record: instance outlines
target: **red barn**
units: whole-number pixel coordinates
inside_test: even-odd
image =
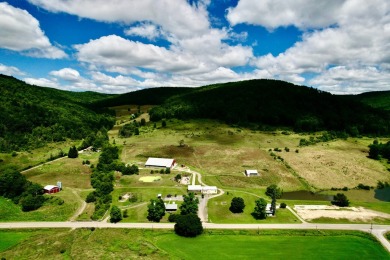
[[[50,194],[59,192],[60,190],[61,189],[57,186],[53,185],[46,185],[44,188],[44,193]]]

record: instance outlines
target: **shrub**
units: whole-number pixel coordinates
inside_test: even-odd
[[[282,202],[280,205],[280,208],[286,208],[287,207],[286,203]]]
[[[176,222],[179,216],[180,218],[180,215],[178,214],[170,214],[168,218],[168,221],[171,222]]]
[[[243,198],[239,197],[234,197],[231,202],[231,207],[230,205],[229,210],[233,213],[242,213],[245,207],[245,204]]]
[[[195,237],[203,232],[203,227],[200,219],[197,215],[193,214],[189,214],[187,215],[183,215],[179,216],[176,220],[176,223],[174,227],[175,233],[180,236],[189,237]]]
[[[336,205],[342,207],[349,206],[349,201],[346,196],[345,194],[341,193],[336,193],[338,194],[334,195],[332,202],[333,205]]]

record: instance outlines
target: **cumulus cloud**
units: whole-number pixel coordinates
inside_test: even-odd
[[[316,85],[319,89],[338,94],[356,94],[364,92],[374,91],[389,90],[390,75],[387,71],[380,68],[368,66],[353,67],[341,66],[337,66],[331,68],[325,72],[309,81],[310,84]]]
[[[80,75],[78,71],[70,68],[63,68],[63,69],[56,71],[51,71],[49,74],[56,77],[60,78],[67,81],[76,82],[80,80],[81,79]]]
[[[146,38],[150,40],[154,40],[157,38],[162,36],[164,34],[160,31],[162,30],[155,25],[151,23],[142,23],[138,25],[128,28],[130,29],[125,30],[125,34],[129,36],[138,36]]]
[[[291,1],[273,0],[258,1],[240,0],[237,6],[228,10],[227,18],[232,25],[243,23],[261,25],[271,30],[283,26],[295,26],[303,31],[302,39],[285,51],[275,56],[270,54],[259,57],[251,62],[257,68],[273,77],[301,84],[310,83],[336,93],[349,91],[355,93],[369,88],[367,83],[363,83],[362,79],[350,77],[350,73],[360,73],[372,80],[378,80],[389,88],[390,84],[383,81],[383,75],[389,72],[383,70],[376,73],[371,69],[376,66],[383,67],[390,63],[390,51],[389,47],[390,37],[390,2],[383,0],[364,1],[360,0],[352,0],[317,2],[306,0]],[[351,80],[357,80],[356,84],[346,84],[347,80],[340,82],[333,82],[334,76],[341,77],[343,72]],[[313,73],[318,76],[314,80],[307,82],[304,77],[305,73]],[[327,82],[326,77],[331,77]],[[325,86],[328,81],[329,87]]]
[[[272,29],[282,26],[286,26],[293,25],[299,28],[317,28],[326,27],[335,23],[336,23],[340,15],[340,10],[347,0],[333,0],[323,1],[301,0],[290,1],[280,0],[264,0],[260,1],[256,0],[240,0],[236,7],[230,8],[228,9],[227,18],[231,25],[235,25],[242,23],[261,25],[267,28]]]
[[[43,87],[47,87],[61,89],[61,87],[57,80],[56,79],[38,78],[24,78],[24,81],[29,84]]]
[[[12,6],[5,2],[1,2],[0,5],[0,48],[21,52],[26,55],[35,57],[55,59],[63,58],[67,57],[64,51],[54,46],[52,46],[49,40],[41,29],[38,21],[26,11]]]
[[[0,74],[9,75],[7,76],[23,75],[24,73],[17,68],[13,66],[7,66],[3,64],[0,63]]]
[[[163,29],[179,37],[191,37],[194,35],[201,34],[209,29],[209,24],[205,4],[201,2],[199,5],[190,5],[186,0],[140,0],[124,1],[92,0],[27,0],[31,3],[53,12],[64,12],[86,18],[108,22],[120,22],[130,24],[140,21],[148,21],[162,26]]]

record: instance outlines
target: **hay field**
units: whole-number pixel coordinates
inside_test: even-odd
[[[377,161],[367,158],[368,152],[367,139],[360,140],[352,139],[340,140],[317,144],[312,146],[299,148],[299,154],[282,152],[281,156],[287,161],[289,165],[311,184],[317,188],[322,189],[329,189],[333,187],[341,188],[345,186],[351,188],[355,187],[360,183],[372,186],[376,186],[378,180],[385,181],[390,181],[390,174],[384,165]]]

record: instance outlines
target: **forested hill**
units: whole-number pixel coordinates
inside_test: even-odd
[[[116,106],[132,104],[143,105],[159,105],[168,99],[175,96],[180,96],[180,95],[192,92],[195,89],[183,87],[161,87],[157,88],[144,89],[137,91],[114,96],[104,100],[97,101],[93,105],[97,107],[112,107]]]
[[[377,91],[373,92],[369,92],[360,94],[355,96],[356,99],[364,103],[373,107],[382,109],[390,111],[390,91]]]
[[[97,131],[103,127],[111,128],[114,123],[114,119],[111,115],[95,111],[88,107],[94,101],[109,97],[110,95],[88,92],[80,93],[63,91],[55,89],[33,86],[25,83],[12,77],[0,75],[0,151],[9,151],[34,148],[43,145],[47,142],[64,140],[65,138],[80,139],[91,133]]]
[[[373,108],[359,101],[355,97],[334,95],[311,88],[276,80],[250,80],[248,81],[236,82],[212,85],[194,89],[190,92],[170,98],[160,106],[153,108],[150,112],[152,120],[174,117],[185,119],[190,118],[206,118],[222,120],[231,123],[239,123],[243,124],[254,123],[261,127],[265,125],[272,126],[287,126],[299,131],[334,130],[370,134],[388,134],[390,129],[389,112]]]

